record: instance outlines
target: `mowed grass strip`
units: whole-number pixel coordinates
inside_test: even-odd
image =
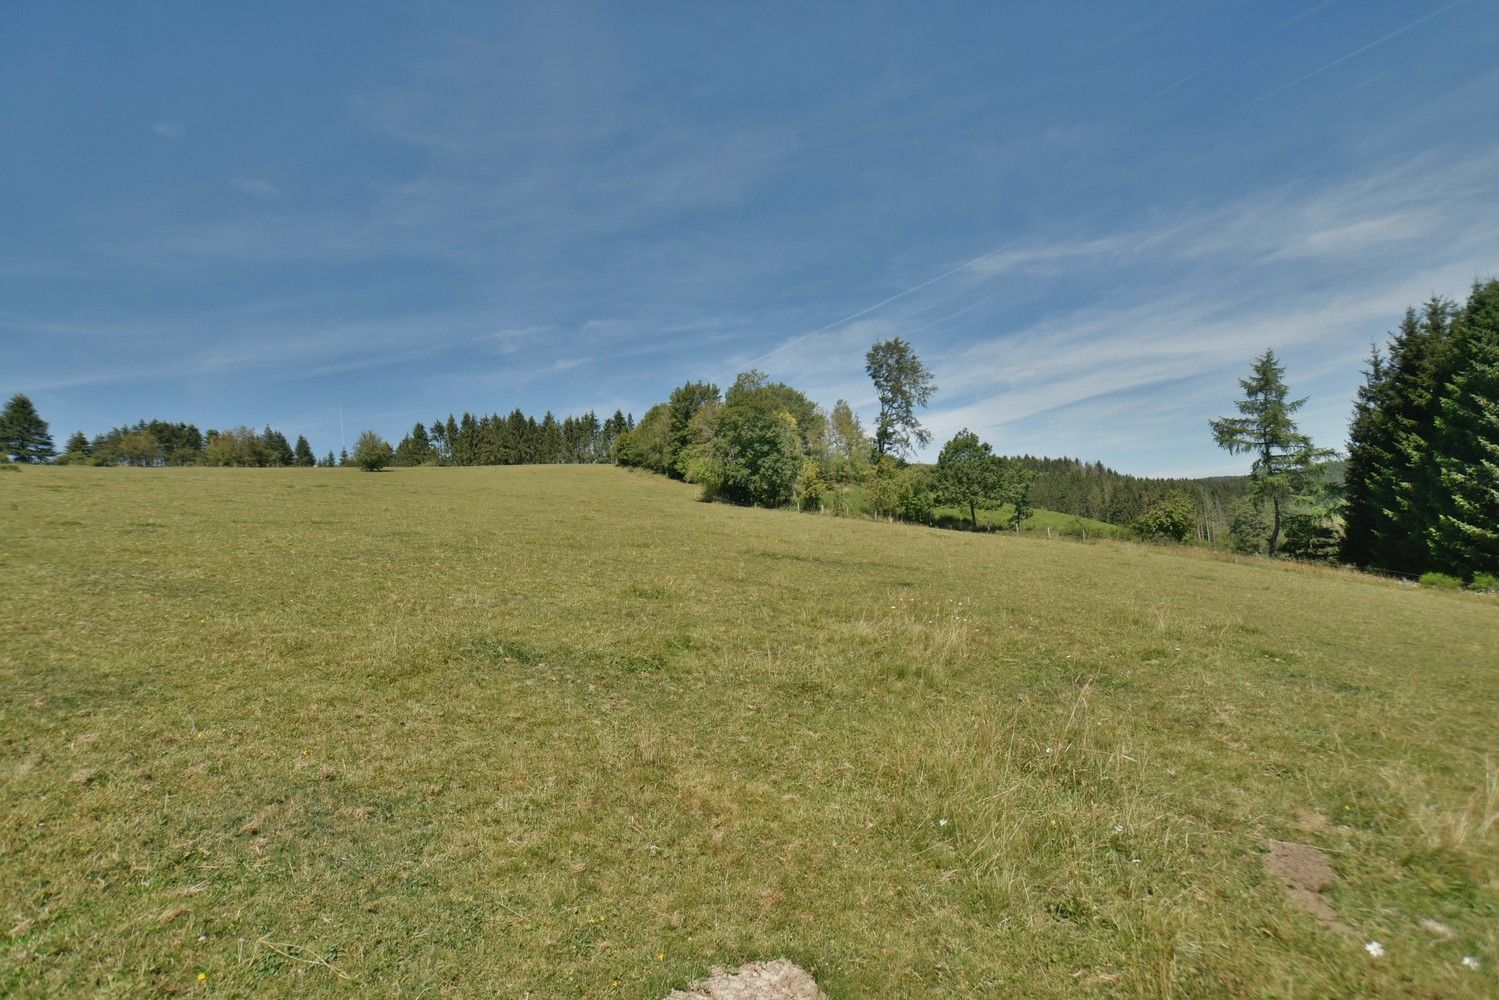
[[[1498,964],[1499,603],[1332,572],[1187,557],[1165,549],[964,533],[696,503],[693,488],[611,468],[552,467],[397,471],[30,469],[0,477],[0,995],[659,996],[714,966],[785,955],[811,970],[832,996],[1488,996]],[[1324,929],[1262,871],[1269,838],[1309,843],[1328,853],[1338,878],[1325,895],[1353,935]]]

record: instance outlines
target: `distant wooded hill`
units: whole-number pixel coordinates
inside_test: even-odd
[[[1085,462],[1075,458],[1051,458],[1022,455],[1014,459],[1037,474],[1031,493],[1031,502],[1037,507],[1120,525],[1129,525],[1155,503],[1174,492],[1187,496],[1197,506],[1200,520],[1198,536],[1206,541],[1225,536],[1233,506],[1249,493],[1249,476],[1224,476],[1189,478],[1153,478],[1121,473],[1098,462]],[[1327,480],[1341,482],[1345,463],[1340,460],[1326,464]]]

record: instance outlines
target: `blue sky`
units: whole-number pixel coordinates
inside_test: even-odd
[[[326,451],[368,426],[396,439],[413,423],[457,411],[642,411],[687,378],[726,382],[753,364],[829,405],[840,396],[873,415],[861,357],[873,339],[905,335],[935,371],[940,390],[926,419],[939,441],[966,424],[1007,452],[1079,456],[1143,474],[1237,472],[1244,463],[1214,450],[1205,422],[1227,411],[1253,354],[1274,345],[1308,404],[1303,425],[1327,445],[1341,444],[1362,358],[1409,304],[1435,293],[1456,296],[1499,269],[1499,7],[1493,0],[1119,3],[847,4],[8,4],[0,44],[0,393],[28,392],[59,438],[149,416],[215,426],[272,424]]]

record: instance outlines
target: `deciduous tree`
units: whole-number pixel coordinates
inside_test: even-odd
[[[926,407],[936,389],[932,374],[922,363],[909,344],[900,337],[874,343],[866,354],[866,370],[874,385],[880,402],[880,409],[875,428],[874,445],[877,454],[902,457],[930,441],[930,433],[920,424],[915,412],[917,407]]]
[[[393,456],[391,446],[376,432],[372,430],[362,432],[356,443],[354,458],[359,467],[368,472],[379,471],[391,463]]]
[[[932,478],[933,490],[938,504],[968,509],[973,529],[979,528],[977,513],[980,509],[999,509],[1006,501],[1006,472],[1003,461],[993,454],[992,447],[965,427],[944,445],[939,455]]]

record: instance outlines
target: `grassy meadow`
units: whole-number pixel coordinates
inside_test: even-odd
[[[1499,600],[1402,586],[1353,574],[1126,544],[978,534],[706,504],[692,487],[605,466],[392,470],[25,469],[0,481],[0,996],[659,997],[717,965],[785,955],[810,970],[832,997],[1485,997],[1499,988]],[[1329,929],[1292,903],[1261,867],[1270,838],[1325,850],[1338,876],[1325,895],[1350,933]]]

